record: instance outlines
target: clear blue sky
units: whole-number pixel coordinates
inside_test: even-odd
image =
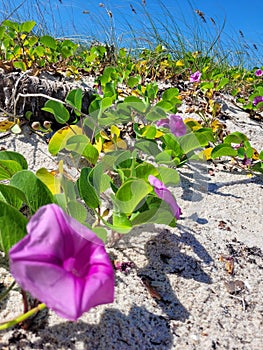
[[[56,35],[61,36],[68,36],[81,35],[84,37],[95,36],[99,40],[103,40],[106,32],[109,36],[112,23],[116,30],[117,37],[121,38],[123,33],[124,42],[129,36],[130,29],[129,25],[133,28],[134,34],[138,37],[143,35],[149,26],[148,14],[154,19],[155,23],[165,23],[169,26],[169,21],[167,15],[161,5],[162,1],[172,17],[174,22],[191,39],[191,31],[190,27],[195,28],[198,26],[208,32],[215,33],[226,19],[226,24],[224,29],[225,39],[233,42],[246,43],[252,47],[254,43],[259,49],[259,53],[263,48],[263,0],[162,0],[135,0],[131,1],[123,0],[107,0],[103,1],[95,0],[11,0],[7,1],[8,5],[4,5],[6,1],[0,0],[0,14],[4,12],[7,6],[11,9],[25,1],[25,4],[19,9],[18,13],[39,21],[43,20],[47,22],[51,32]],[[194,11],[198,9],[203,12],[207,23],[203,23],[202,19]],[[216,28],[210,18],[216,22],[217,26]],[[108,11],[112,11],[112,19],[109,15]],[[244,38],[241,37],[239,30],[244,34]],[[263,63],[263,57],[261,57]]]

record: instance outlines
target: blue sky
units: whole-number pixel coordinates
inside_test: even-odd
[[[237,43],[246,44],[251,48],[255,44],[261,52],[263,48],[263,0],[166,0],[135,0],[131,1],[122,0],[25,0],[25,3],[18,13],[26,16],[27,19],[34,19],[40,22],[45,20],[51,32],[58,36],[72,36],[79,35],[85,37],[95,37],[103,42],[106,33],[108,41],[111,34],[111,28],[114,27],[115,33],[120,43],[125,44],[130,37],[131,26],[135,37],[143,37],[150,25],[147,13],[160,28],[163,24],[170,29],[171,18],[165,13],[167,9],[172,20],[191,43],[192,37],[192,30],[198,28],[197,35],[203,29],[205,33],[216,34],[226,20],[223,39],[233,45]],[[13,9],[24,0],[10,0],[7,5]],[[203,22],[201,17],[194,12],[198,9],[203,12],[207,23]],[[4,0],[0,0],[0,14],[4,12]],[[212,23],[211,18],[215,21],[216,26]],[[165,6],[165,10],[161,5],[161,1]],[[243,38],[239,31],[245,34]],[[113,14],[111,19],[109,10]]]

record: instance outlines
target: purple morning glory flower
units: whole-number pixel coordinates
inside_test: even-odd
[[[113,268],[102,241],[90,230],[65,213],[57,204],[50,204],[40,208],[30,220],[27,226],[28,233],[24,238],[11,248],[9,253],[10,259],[10,271],[20,286],[34,297],[38,299],[60,316],[69,320],[76,320],[85,312],[96,305],[114,302],[114,273]]]
[[[201,73],[200,71],[196,71],[196,72],[190,75],[190,82],[200,82],[201,77]]]
[[[263,102],[263,96],[256,96],[253,101],[253,105],[256,106],[258,103]]]
[[[166,202],[170,207],[173,214],[177,220],[180,218],[181,212],[181,208],[180,208],[171,192],[168,189],[161,181],[154,176],[153,175],[149,175],[148,180],[153,187],[155,192],[158,197]]]
[[[185,135],[186,131],[186,126],[184,123],[182,118],[178,115],[171,114],[169,118],[161,119],[160,120],[156,122],[156,124],[158,127],[162,127],[169,128],[172,133],[177,137]]]
[[[255,72],[255,76],[262,76],[263,75],[263,71],[261,69],[257,69]]]

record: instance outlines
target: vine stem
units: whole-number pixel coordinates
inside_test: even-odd
[[[23,314],[12,320],[6,322],[0,323],[0,330],[4,330],[14,326],[22,322],[28,318],[32,316],[38,312],[46,308],[46,306],[43,302],[36,307]]]
[[[0,295],[0,301],[2,301],[8,294],[16,284],[16,281],[13,281],[12,283],[5,292]]]

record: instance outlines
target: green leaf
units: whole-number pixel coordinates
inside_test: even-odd
[[[159,107],[155,105],[150,110],[146,115],[146,119],[153,122],[158,120],[167,118],[167,116],[165,110],[159,106]]]
[[[76,115],[79,116],[81,115],[81,113],[77,111],[81,111],[82,107],[82,91],[79,87],[79,89],[75,89],[69,92],[66,98],[66,102],[71,105],[74,109]]]
[[[122,234],[126,234],[130,232],[132,228],[132,225],[130,221],[125,214],[121,213],[113,213],[113,229],[118,232]]]
[[[200,141],[199,140],[195,134],[196,133],[191,132],[191,133],[185,135],[179,138],[179,142],[182,149],[185,154],[189,153],[189,152],[199,148],[201,147]]]
[[[110,186],[111,179],[109,175],[108,175],[104,172],[104,168],[102,162],[99,162],[91,171],[89,176],[97,192],[98,193],[102,193],[106,191]]]
[[[247,136],[244,134],[240,132],[233,132],[225,137],[223,142],[226,144],[236,143],[237,144],[241,143],[248,140]]]
[[[141,201],[152,191],[152,187],[143,180],[139,179],[134,179],[136,180],[131,179],[131,180],[126,181],[119,189],[116,193],[116,198],[113,198],[113,200],[119,209],[120,212],[123,213],[130,215],[136,208]]]
[[[136,177],[148,181],[148,176],[151,175],[157,176],[158,174],[158,172],[154,165],[153,165],[149,163],[144,163],[146,162],[139,164],[136,168]]]
[[[50,203],[54,203],[54,198],[52,194],[48,188],[33,172],[26,170],[22,170],[13,176],[10,181],[10,185],[14,186],[20,190],[25,194],[26,202],[32,214],[36,212],[40,207]]]
[[[5,202],[18,209],[20,209],[24,201],[25,204],[26,200],[24,193],[17,188],[9,185],[1,184],[0,185],[0,201],[1,201]]]
[[[172,133],[168,133],[164,135],[163,138],[166,150],[171,150],[177,155],[181,154],[182,152],[182,150],[179,142],[177,137],[173,134]]]
[[[27,33],[31,32],[34,27],[35,27],[36,23],[35,21],[28,21],[21,23],[20,27],[20,31],[22,32],[26,32]]]
[[[201,147],[207,146],[210,143],[208,142],[213,142],[215,141],[212,129],[210,128],[201,128],[194,132],[194,134],[198,140]]]
[[[167,91],[166,89],[162,95],[162,99],[166,101],[169,101],[173,99],[173,98],[178,96],[179,95],[179,91],[178,88],[171,87],[173,88],[168,88]]]
[[[263,162],[258,162],[252,166],[252,170],[256,172],[259,172],[263,174]]]
[[[64,124],[69,120],[70,116],[69,112],[66,108],[61,102],[50,100],[48,100],[45,104],[43,108],[41,108],[41,109],[54,115],[55,118],[58,123],[63,124]]]
[[[130,88],[134,88],[140,81],[141,77],[139,76],[133,77],[135,76],[130,76],[128,79],[127,84]]]
[[[106,243],[107,239],[107,234],[108,234],[106,229],[102,227],[93,227],[92,230],[96,235],[98,237],[105,243]]]
[[[96,147],[89,143],[90,144],[87,144],[82,153],[82,156],[86,158],[90,163],[94,165],[96,164],[99,157],[99,153]]]
[[[12,151],[0,151],[0,160],[12,160],[20,164],[22,169],[27,169],[28,167],[28,166],[27,162],[25,158],[22,154]]]
[[[13,64],[14,68],[19,69],[23,70],[21,71],[26,71],[27,67],[25,63],[21,60],[17,61],[14,61]]]
[[[141,212],[133,218],[131,220],[132,225],[135,226],[139,226],[143,224],[150,223],[158,224],[171,225],[174,221],[174,217],[167,203],[164,202],[160,200],[156,201],[156,205],[150,206],[152,207],[148,210]]]
[[[65,149],[69,151],[73,151],[81,155],[82,155],[86,147],[90,142],[89,138],[85,135],[81,134],[83,135],[74,135],[68,138],[66,141]]]
[[[214,90],[218,91],[224,87],[228,84],[229,80],[228,78],[222,78],[219,83],[216,87],[216,89]]]
[[[229,156],[233,157],[238,155],[237,150],[233,149],[230,145],[226,144],[219,144],[221,145],[217,145],[212,151],[211,154],[211,158],[213,159],[218,158],[224,156]]]
[[[87,205],[88,207],[93,208],[98,208],[100,205],[100,200],[95,189],[93,185],[90,181],[90,176],[89,176],[92,169],[87,167],[82,169],[81,172],[80,176],[77,183],[78,185],[79,192],[81,197]]]
[[[85,223],[87,216],[87,209],[80,203],[76,201],[69,201],[66,206],[67,207],[67,211],[70,216],[74,218],[81,223]]]
[[[0,180],[6,180],[11,179],[12,176],[16,173],[22,170],[22,169],[21,165],[17,162],[12,160],[0,160]]]
[[[167,112],[168,112],[174,108],[174,104],[169,101],[166,101],[162,100],[156,104],[156,107],[158,107],[162,109]]]
[[[170,168],[162,166],[159,166],[157,169],[160,175],[160,178],[163,183],[167,186],[172,185],[176,185],[179,183],[180,179],[180,177],[177,171],[177,170]]]
[[[7,254],[11,247],[15,244],[25,236],[27,232],[26,230],[27,220],[17,209],[10,205],[0,200],[0,250]]]
[[[57,44],[56,40],[53,37],[46,35],[40,38],[40,43],[47,47],[51,49],[56,49],[57,45]]]
[[[144,113],[146,112],[147,108],[147,104],[141,99],[137,97],[133,96],[127,96],[122,103],[132,109],[139,112]]]
[[[137,141],[135,144],[135,148],[138,149],[151,156],[157,156],[160,152],[160,151],[156,142],[151,140],[142,140],[144,139]]]

